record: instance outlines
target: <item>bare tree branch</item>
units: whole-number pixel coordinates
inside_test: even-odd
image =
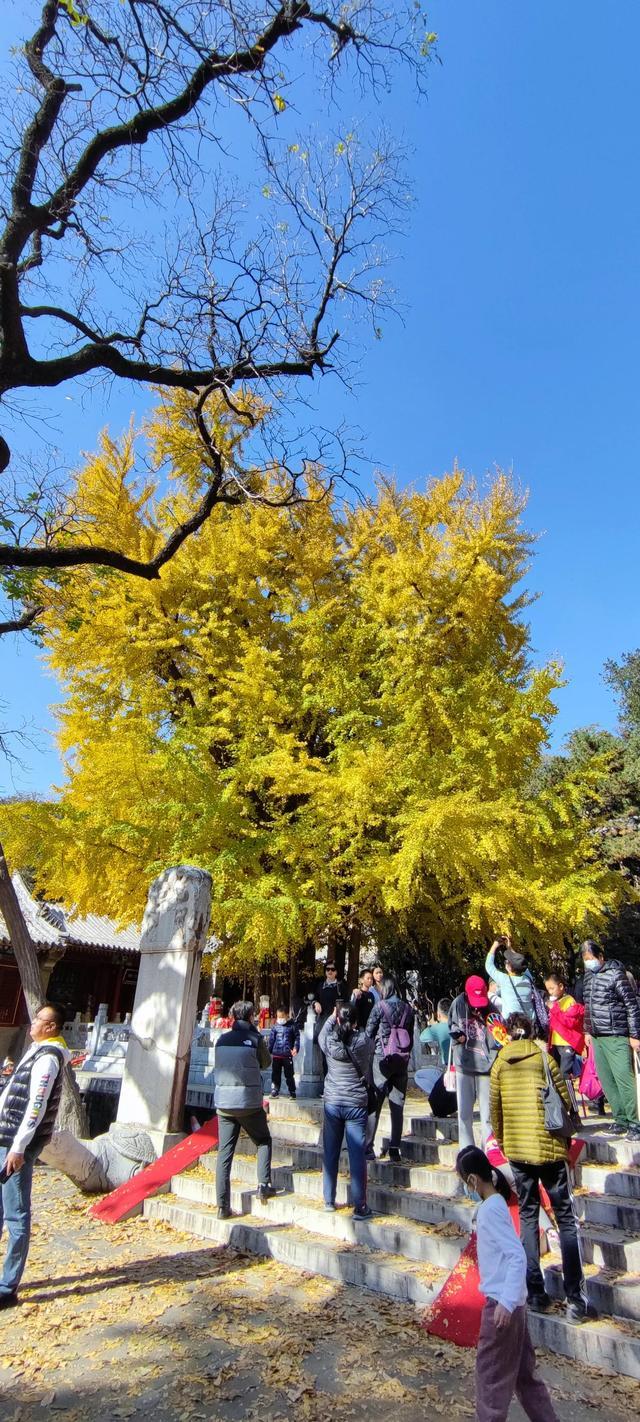
[[[78,528],[39,485],[35,503],[17,501],[16,541],[0,545],[0,569],[33,572],[100,564],[130,575],[152,579],[209,516],[216,503],[278,497],[255,486],[260,453],[254,449],[249,472],[225,464],[205,415],[206,401],[217,392],[232,411],[247,388],[257,393],[271,413],[253,429],[262,442],[263,467],[269,467],[267,424],[301,397],[299,386],[332,369],[345,378],[345,325],[360,309],[373,315],[383,306],[382,243],[405,199],[394,144],[379,143],[368,159],[354,133],[310,144],[285,142],[277,124],[288,102],[292,47],[307,36],[304,60],[335,98],[344,64],[368,87],[387,86],[396,59],[419,75],[421,15],[409,1],[331,0],[317,8],[305,0],[76,0],[42,0],[38,25],[14,63],[23,70],[16,106],[0,122],[8,130],[0,170],[4,227],[0,234],[0,397],[100,378],[192,392],[198,403],[196,421],[211,476],[193,509],[147,563],[78,535]],[[248,119],[255,140],[258,182],[249,208],[242,203],[219,130],[219,115]],[[308,454],[294,463],[285,453],[280,465],[291,477],[282,501],[304,498],[305,472],[315,466]],[[221,154],[230,176],[224,187],[210,157]],[[9,443],[0,435],[0,473],[10,465]]]
[[[25,610],[21,616],[16,618],[3,621],[0,621],[0,636],[12,633],[16,633],[24,631],[33,626],[36,621],[40,618],[44,610],[43,605],[37,605]]]

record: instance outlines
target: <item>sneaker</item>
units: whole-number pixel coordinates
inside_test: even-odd
[[[297,1093],[294,1092],[290,1092],[289,1095],[290,1095],[290,1099],[294,1101],[297,1099]]]
[[[640,1124],[633,1123],[626,1132],[626,1138],[627,1140],[640,1142]]]
[[[366,1151],[366,1155],[365,1157],[368,1162],[375,1162],[377,1158],[374,1150],[375,1149],[371,1148]]]
[[[388,1150],[388,1157],[391,1162],[398,1163],[402,1163],[402,1156],[400,1148],[391,1146]]]
[[[329,1203],[325,1202],[323,1207],[324,1211],[332,1213],[336,1212],[336,1207],[335,1203]]]
[[[271,1184],[267,1185],[260,1185],[257,1192],[260,1202],[265,1202],[277,1194],[277,1192],[275,1187]]]
[[[551,1301],[547,1293],[530,1296],[527,1301],[529,1310],[534,1313],[544,1313],[548,1310]]]
[[[0,1309],[4,1309],[13,1307],[19,1304],[18,1296],[16,1291],[12,1291],[10,1292],[4,1292],[0,1293]]]
[[[225,1206],[219,1206],[217,1210],[217,1218],[220,1220],[227,1220],[233,1218],[233,1211],[229,1207]]]
[[[275,1090],[272,1090],[270,1094],[272,1100],[273,1099],[277,1099],[280,1095],[279,1091]]]
[[[585,1322],[589,1316],[588,1304],[581,1298],[567,1300],[565,1314],[567,1322],[578,1324]]]
[[[356,1220],[365,1220],[370,1218],[374,1215],[374,1211],[368,1206],[366,1205],[360,1208],[355,1208],[353,1212],[353,1218]]]

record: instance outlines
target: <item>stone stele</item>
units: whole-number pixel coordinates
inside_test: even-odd
[[[207,872],[187,865],[167,869],[151,885],[141,931],[141,959],[116,1124],[136,1125],[147,1130],[159,1154],[175,1141],[181,1130],[193,1027],[196,1015],[202,955],[208,932],[211,904],[211,878]]]

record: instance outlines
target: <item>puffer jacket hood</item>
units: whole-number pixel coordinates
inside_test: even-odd
[[[585,970],[583,987],[585,1014],[585,1031],[594,1037],[621,1036],[640,1038],[640,1002],[627,977],[622,963],[611,958],[597,971]]]
[[[523,1063],[541,1060],[541,1053],[535,1042],[525,1039],[521,1039],[514,1041],[510,1041],[506,1043],[501,1052],[501,1056],[505,1061],[513,1063]]]
[[[490,1102],[492,1126],[497,1139],[507,1159],[528,1164],[545,1164],[567,1159],[567,1145],[564,1140],[549,1133],[545,1126],[542,1090],[547,1083],[542,1051],[535,1042],[526,1039],[507,1043],[501,1051],[492,1069],[490,1081]],[[570,1103],[567,1089],[553,1060],[548,1058],[553,1081],[568,1109]]]

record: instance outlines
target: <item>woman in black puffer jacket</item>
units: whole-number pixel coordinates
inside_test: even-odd
[[[318,1044],[326,1059],[327,1072],[324,1084],[323,1141],[323,1195],[326,1210],[334,1211],[340,1154],[345,1133],[350,1166],[351,1196],[355,1219],[366,1219],[373,1213],[366,1203],[366,1145],[368,1085],[373,1047],[364,1032],[356,1030],[356,1006],[339,1000],[333,1013],[321,1030]]]

